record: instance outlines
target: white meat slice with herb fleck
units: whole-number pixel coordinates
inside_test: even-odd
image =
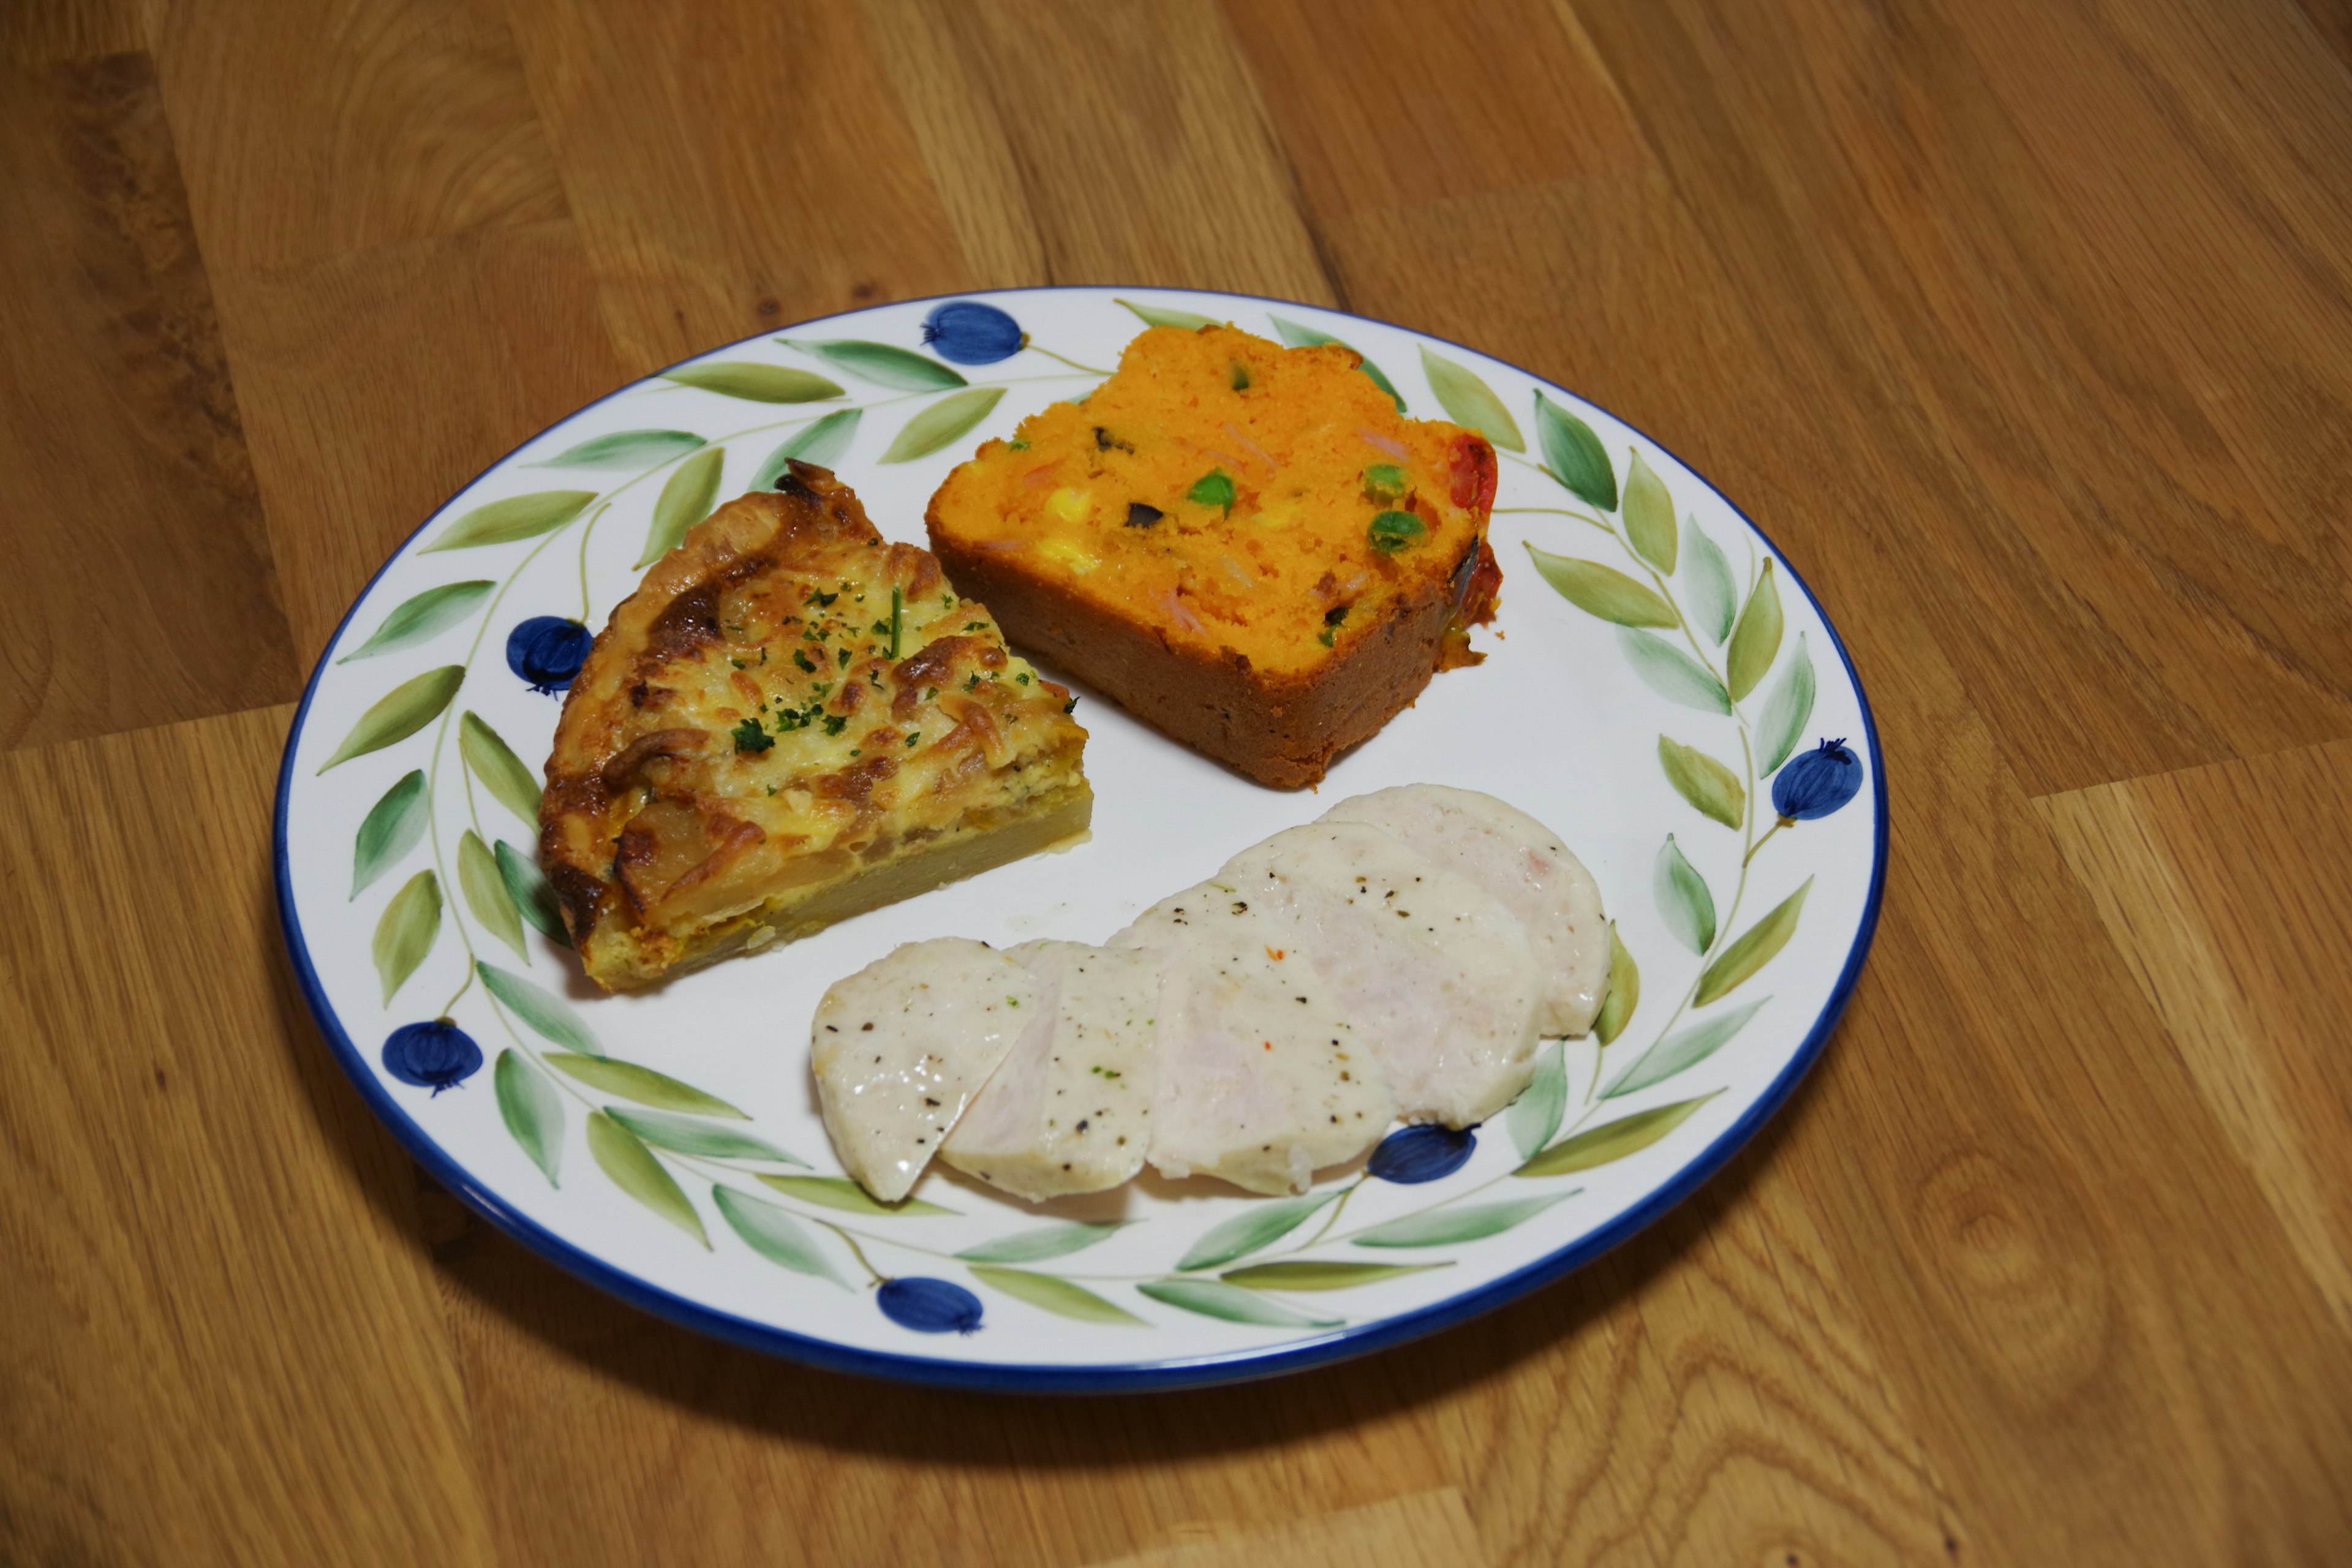
[[[1477,883],[1525,923],[1543,975],[1538,1029],[1545,1036],[1582,1036],[1591,1028],[1606,994],[1610,963],[1609,932],[1599,889],[1590,872],[1549,827],[1515,807],[1483,793],[1430,784],[1393,787],[1339,802],[1321,820],[1368,824],[1386,831],[1423,858]]]
[[[1013,1047],[949,1136],[941,1158],[963,1172],[1030,1201],[1117,1187],[1140,1171],[1148,1143],[1157,1074],[1154,1036],[1160,976],[1160,961],[1149,952],[1108,949],[1065,942],[1033,942],[1007,950],[1032,974],[1037,987],[1027,1023]]]
[[[818,1005],[812,1027],[812,1058],[824,1120],[845,1169],[878,1201],[904,1199],[969,1104],[1000,1064],[1036,1009],[1037,981],[1024,966],[976,941],[950,937],[906,945],[831,986]]]
[[[1377,826],[1328,820],[1280,832],[1228,861],[1214,881],[1248,904],[1271,950],[1286,952],[1286,968],[1308,967],[1385,1069],[1403,1117],[1461,1128],[1484,1121],[1524,1090],[1535,1068],[1541,977],[1525,923],[1476,882],[1437,865]]]

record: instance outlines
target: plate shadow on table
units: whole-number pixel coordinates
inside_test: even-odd
[[[1750,1184],[1809,1114],[1812,1095],[1801,1088],[1728,1165],[1641,1234],[1573,1273],[1486,1315],[1382,1352],[1269,1381],[1161,1393],[1097,1395],[1008,1395],[924,1387],[824,1371],[729,1344],[646,1313],[594,1289],[499,1232],[425,1176],[343,1077],[306,1009],[284,954],[275,956],[282,1029],[312,1112],[373,1202],[428,1258],[443,1287],[468,1387],[484,1358],[496,1357],[509,1398],[517,1377],[568,1377],[567,1368],[620,1383],[679,1412],[797,1446],[811,1444],[919,1463],[1091,1470],[1270,1448],[1468,1394],[1564,1347],[1643,1295],[1722,1215],[1739,1205]]]

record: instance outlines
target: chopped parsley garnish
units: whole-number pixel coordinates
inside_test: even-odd
[[[822,594],[811,587],[803,601],[804,605],[813,603],[822,607],[831,605],[838,597],[838,592],[832,594]]]
[[[740,671],[748,667],[744,660],[730,658],[730,662],[733,668]]]
[[[872,626],[872,630],[875,635],[880,637],[887,637],[889,633],[889,626],[887,622],[877,619]]]
[[[851,653],[848,647],[845,647],[837,650],[839,668],[845,668],[851,658]]]
[[[1367,468],[1362,474],[1364,490],[1373,499],[1385,501],[1402,500],[1408,494],[1409,483],[1405,471],[1397,465],[1381,464]]]
[[[1007,442],[1007,449],[1013,451],[1024,451],[1029,449],[1029,444],[1024,440],[1015,438]]]
[[[1252,379],[1247,366],[1237,361],[1231,363],[1231,388],[1237,392],[1247,390],[1252,385]]]
[[[738,753],[760,753],[772,749],[774,741],[761,728],[756,717],[746,719],[730,731]]]
[[[847,721],[847,717],[840,715],[826,715],[824,719],[824,729],[828,736],[837,736],[843,732]]]
[[[1373,519],[1367,531],[1372,548],[1383,553],[1393,553],[1423,537],[1426,531],[1425,526],[1419,518],[1409,512],[1385,510]]]
[[[1027,672],[1015,673],[1015,683],[1025,686],[1030,683],[1032,678]]]
[[[795,649],[793,657],[794,664],[805,673],[813,674],[816,673],[816,667],[809,658],[805,651],[802,649]]]
[[[976,689],[981,681],[981,676],[976,672],[969,676],[964,689],[969,692]]]
[[[1130,501],[1124,525],[1130,528],[1149,528],[1160,521],[1165,514],[1161,510],[1139,501]]]
[[[1335,646],[1336,630],[1346,622],[1351,605],[1339,605],[1325,614],[1324,627],[1318,639],[1324,647],[1329,647]]]
[[[961,629],[966,632],[988,629],[989,623],[985,621],[971,621],[964,624]]]
[[[1233,479],[1221,468],[1217,468],[1195,482],[1188,492],[1187,499],[1198,505],[1220,507],[1228,516],[1238,496]]]
[[[914,731],[909,733],[906,739],[905,745],[910,749],[917,745],[920,738],[920,731]]]
[[[1073,697],[1065,702],[1064,710],[1066,714],[1071,713],[1075,709],[1076,699]]]
[[[892,592],[892,606],[888,631],[889,640],[888,656],[894,662],[900,658],[903,617],[902,591],[894,585]],[[950,598],[945,602],[951,607],[953,602]]]

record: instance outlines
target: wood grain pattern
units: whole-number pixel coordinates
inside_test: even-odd
[[[1466,1564],[2333,1564],[2352,1551],[2352,1079],[2339,1039],[2352,989],[2341,889],[2352,874],[2352,16],[2337,0],[1740,0],[861,1],[648,7],[600,0],[33,0],[0,8],[0,473],[18,508],[0,544],[0,869],[19,908],[0,933],[0,1562],[961,1564],[1171,1568],[1260,1562]],[[1813,1081],[1718,1178],[1615,1254],[1471,1327],[1277,1384],[1136,1399],[1006,1401],[866,1383],[761,1358],[652,1321],[524,1253],[418,1175],[334,1068],[279,955],[268,876],[269,785],[299,678],[383,556],[472,474],[545,424],[632,376],[734,338],[888,298],[1047,281],[1197,284],[1339,305],[1469,342],[1593,395],[1680,451],[1773,534],[1843,629],[1883,726],[1895,837],[1877,950]]]

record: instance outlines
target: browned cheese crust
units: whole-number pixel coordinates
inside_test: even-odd
[[[644,985],[680,968],[810,932],[850,914],[1071,838],[1085,830],[1091,802],[1080,763],[1086,733],[1067,714],[1068,696],[1008,652],[987,608],[955,593],[929,552],[881,540],[852,492],[828,471],[795,462],[776,492],[750,494],[718,510],[652,568],[600,633],[568,696],[549,761],[541,814],[541,858],[588,975],[608,990]]]

